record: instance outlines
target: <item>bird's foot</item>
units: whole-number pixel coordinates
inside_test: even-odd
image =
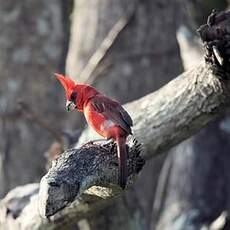
[[[108,139],[98,139],[92,140],[82,145],[82,147],[84,147],[88,145],[92,145],[98,142],[105,142],[101,144],[101,147],[106,149],[105,146],[109,144],[114,142],[114,140],[110,138]]]

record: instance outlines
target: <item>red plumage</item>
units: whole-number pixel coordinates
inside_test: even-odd
[[[125,188],[126,184],[127,176],[127,169],[126,160],[127,158],[126,141],[128,135],[132,134],[131,127],[133,124],[132,120],[130,116],[125,110],[118,102],[107,97],[99,92],[94,88],[88,85],[82,84],[77,84],[69,78],[63,76],[59,74],[55,74],[65,89],[67,101],[66,105],[68,110],[78,109],[81,112],[83,112],[88,123],[96,132],[105,138],[110,139],[114,139],[117,144],[118,158],[120,174],[119,177],[119,183],[122,188]]]

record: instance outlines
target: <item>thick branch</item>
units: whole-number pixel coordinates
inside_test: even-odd
[[[143,143],[143,155],[147,159],[168,149],[172,146],[192,135],[214,118],[229,105],[230,87],[229,81],[224,81],[216,77],[207,65],[203,65],[193,70],[187,72],[180,76],[158,91],[126,105],[134,121],[134,135],[139,141]],[[119,196],[123,191],[116,186],[118,172],[116,154],[116,150],[113,144],[107,144],[103,146],[90,144],[79,149],[66,151],[53,165],[48,174],[43,177],[40,186],[39,202],[40,212],[43,216],[51,216],[71,202],[75,199],[74,204],[53,216],[51,222],[43,221],[41,223],[46,226],[53,226],[59,223],[59,228],[63,223],[63,216],[68,217],[75,222],[81,218],[88,216],[91,213],[101,209],[110,203],[114,198]],[[128,167],[130,176],[129,185],[135,182],[133,179],[143,164],[142,158],[139,155],[139,145],[135,142],[129,141],[130,150]],[[90,201],[87,201],[84,194],[88,193],[87,189],[92,186],[96,186],[90,193]],[[81,141],[89,136],[89,130],[86,130],[81,139]],[[103,194],[107,194],[105,199],[100,198]],[[90,133],[92,139],[93,133]]]
[[[194,134],[210,121],[213,119],[230,104],[230,85],[229,81],[223,81],[217,78],[212,72],[208,66],[203,64],[196,68],[181,75],[156,92],[148,95],[136,101],[124,105],[131,115],[134,121],[134,137],[142,143],[144,158],[148,159],[167,150],[173,146]],[[78,145],[85,142],[95,134],[89,129],[84,132],[80,138]]]
[[[186,72],[156,92],[148,95],[136,101],[129,103],[125,106],[131,115],[134,121],[134,137],[143,144],[144,150],[144,157],[149,158],[166,150],[197,132],[205,125],[229,105],[229,90],[230,84],[228,80],[230,72],[229,64],[230,56],[230,12],[214,12],[209,16],[207,25],[201,26],[198,30],[203,41],[206,52],[205,57],[206,63],[190,71]],[[86,130],[80,138],[78,145],[85,142],[94,135],[90,130]]]
[[[149,95],[134,102],[127,104],[126,108],[132,116],[134,121],[134,136],[143,144],[144,156],[147,159],[166,150],[195,133],[210,121],[215,118],[218,114],[228,106],[230,102],[230,83],[219,79],[215,76],[207,65],[202,65],[194,70],[186,72],[155,93]],[[109,158],[105,162],[103,158],[105,156],[111,156],[110,151],[106,149],[102,158],[103,150],[100,150],[102,153],[98,154],[95,150],[90,149],[92,158],[97,154],[97,158],[93,158],[97,163],[89,181],[85,175],[82,179],[77,177],[72,168],[67,167],[62,163],[54,168],[54,173],[50,173],[45,176],[45,189],[48,183],[50,190],[57,187],[56,183],[60,178],[63,179],[69,178],[74,181],[69,184],[77,185],[76,181],[80,179],[78,182],[84,185],[80,190],[77,186],[75,193],[69,193],[74,191],[72,188],[70,190],[61,188],[64,193],[73,197],[64,197],[59,208],[57,201],[58,197],[50,193],[48,197],[54,200],[47,205],[47,200],[44,201],[42,194],[43,204],[42,209],[43,215],[51,215],[64,206],[83,190],[93,185],[98,185],[109,182],[115,184],[117,183],[117,175],[114,170],[118,167],[110,168],[109,164],[113,165],[117,158]],[[85,157],[80,160],[78,166],[74,166],[75,171],[81,165],[82,173],[90,169],[88,162],[93,163],[92,159],[88,159],[83,150],[80,150],[84,152]],[[65,154],[66,160],[72,162],[75,159]],[[93,138],[92,135],[82,134],[81,142],[85,136]],[[69,173],[63,172],[62,167],[66,169]],[[66,182],[62,181],[61,184],[66,185]],[[52,208],[46,208],[51,204]],[[58,182],[58,187],[62,186]],[[54,181],[53,185],[50,181]],[[80,149],[77,155],[79,155]]]
[[[52,167],[46,175],[42,179],[40,185],[40,206],[39,204],[40,213],[43,217],[47,217],[51,216],[71,202],[89,188],[95,186],[110,187],[112,183],[114,189],[117,185],[118,179],[118,168],[116,144],[114,142],[105,144],[103,146],[95,144],[87,144],[79,149],[68,150],[64,153],[55,161],[53,163]],[[127,163],[128,169],[128,183],[133,183],[134,176],[138,173],[144,164],[143,160],[140,156],[140,146],[134,139],[131,145],[130,143],[129,154],[129,158]],[[112,197],[118,192],[113,192],[109,195]],[[98,195],[95,193],[95,200]],[[119,191],[120,188],[115,190]]]

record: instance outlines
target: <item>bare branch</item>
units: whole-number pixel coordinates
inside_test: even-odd
[[[88,84],[92,84],[103,70],[109,66],[110,64],[108,63],[104,66],[99,69],[99,67],[102,62],[105,58],[108,53],[123,30],[126,28],[133,17],[136,9],[136,4],[131,11],[132,12],[128,12],[127,15],[121,17],[115,24],[104,39],[99,47],[91,57],[88,62],[84,68],[81,72],[79,77],[77,78],[79,79],[83,82]]]
[[[27,103],[23,101],[21,101],[17,104],[19,104],[19,110],[23,113],[30,119],[34,122],[35,122],[40,126],[49,132],[54,138],[55,139],[61,144],[63,143],[63,139],[62,138],[61,133],[60,133],[56,130],[49,124],[39,115],[34,111],[33,111]]]

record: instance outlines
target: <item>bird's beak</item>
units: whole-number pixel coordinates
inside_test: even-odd
[[[67,99],[66,104],[66,110],[69,111],[74,111],[72,110],[76,109],[76,105],[73,103],[75,102],[69,101]]]

